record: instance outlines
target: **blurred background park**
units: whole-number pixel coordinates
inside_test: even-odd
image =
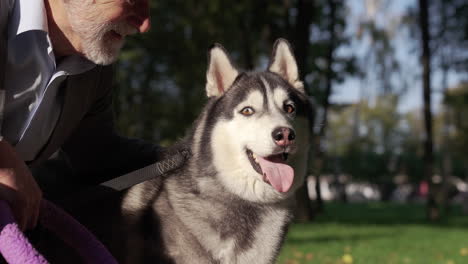
[[[207,65],[207,50],[215,41],[224,45],[239,68],[249,70],[265,70],[274,40],[282,36],[292,43],[302,78],[315,107],[314,141],[311,149],[307,182],[297,195],[298,207],[295,222],[291,227],[278,263],[468,263],[468,0],[281,0],[277,1],[253,0],[172,0],[168,1],[151,1],[152,29],[148,34],[129,39],[117,67],[115,106],[119,129],[125,135],[143,138],[167,146],[183,136],[205,102],[205,76]]]

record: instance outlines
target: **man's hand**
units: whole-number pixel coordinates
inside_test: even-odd
[[[8,202],[20,227],[23,230],[35,228],[37,222],[42,195],[41,191],[24,161],[20,159],[12,146],[3,139],[0,143],[0,199]]]

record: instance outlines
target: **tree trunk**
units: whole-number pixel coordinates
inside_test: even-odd
[[[441,166],[442,186],[442,193],[438,196],[440,196],[440,207],[442,211],[446,211],[448,202],[448,198],[450,187],[450,177],[452,174],[452,166],[451,153],[449,148],[449,144],[451,119],[449,110],[447,105],[442,105],[443,121],[442,133],[441,152],[442,162]],[[448,93],[448,89],[449,55],[447,51],[443,49],[441,52],[441,63],[442,77],[441,84],[444,96]],[[443,41],[445,40],[444,36],[447,30],[448,11],[448,7],[445,1],[441,1],[440,5],[441,15],[441,31],[439,35],[441,40],[438,41]]]
[[[309,40],[310,36],[310,28],[312,23],[313,15],[313,9],[314,5],[312,0],[298,0],[297,8],[298,12],[295,27],[294,43],[296,58],[300,74],[300,79],[304,80],[305,75],[308,71],[307,59],[309,55],[309,50],[310,44]]]
[[[309,72],[307,63],[307,59],[309,55],[309,50],[310,44],[309,40],[310,36],[310,28],[312,23],[313,13],[313,0],[298,0],[297,7],[298,12],[295,27],[294,41],[295,55],[297,61],[300,74],[300,79],[304,81],[305,73]],[[296,211],[296,220],[303,222],[312,220],[313,216],[313,213],[309,196],[308,197],[307,175],[305,175],[306,182],[302,186],[296,193],[296,202],[297,206]],[[317,147],[312,144],[312,148]]]
[[[420,11],[419,18],[419,22],[421,33],[421,42],[422,52],[421,61],[423,69],[422,75],[423,97],[424,105],[423,109],[424,119],[425,136],[423,144],[424,144],[424,175],[429,184],[429,191],[427,203],[427,215],[430,220],[436,220],[440,217],[440,213],[435,197],[435,187],[432,182],[433,170],[433,164],[434,160],[433,155],[433,134],[432,123],[431,100],[431,54],[429,45],[430,41],[429,29],[428,4],[428,0],[419,0],[419,7]]]
[[[449,144],[449,131],[451,122],[450,121],[450,115],[446,105],[443,105],[442,107],[443,119],[442,130],[441,151],[441,156],[442,160],[441,165],[441,174],[442,180],[441,185],[441,189],[437,195],[438,198],[437,201],[439,205],[439,210],[442,212],[446,212],[448,203],[448,199],[450,188],[450,177],[452,173],[451,153],[448,146]],[[442,87],[444,96],[448,91],[448,86],[447,81],[448,69],[447,65],[442,65]]]
[[[333,70],[332,68],[334,60],[334,54],[336,46],[336,36],[335,32],[336,20],[336,8],[339,3],[335,0],[328,0],[329,16],[328,32],[330,33],[329,45],[326,56],[326,60],[328,64],[326,70],[326,76],[325,92],[322,104],[323,110],[322,118],[320,124],[321,124],[318,136],[316,136],[316,152],[314,166],[314,175],[316,178],[316,190],[317,194],[316,209],[319,213],[323,211],[323,201],[321,196],[320,183],[321,175],[325,166],[326,158],[326,152],[322,149],[323,141],[325,137],[328,120],[328,112],[330,104],[330,96],[332,92]]]

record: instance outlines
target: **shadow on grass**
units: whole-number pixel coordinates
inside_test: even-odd
[[[390,233],[374,233],[370,234],[359,234],[337,235],[323,235],[311,237],[292,237],[287,239],[287,243],[291,245],[298,245],[306,243],[330,243],[342,241],[366,241],[395,236]]]
[[[444,228],[461,227],[468,228],[468,216],[462,214],[461,209],[456,206],[452,206],[446,209],[441,219],[434,222],[427,220],[426,215],[426,207],[422,204],[397,204],[377,202],[369,203],[329,203],[325,205],[324,213],[318,216],[314,223],[336,223],[354,225],[409,225],[407,224],[428,225]]]

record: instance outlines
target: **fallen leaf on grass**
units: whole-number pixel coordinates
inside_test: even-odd
[[[343,263],[348,264],[352,264],[353,262],[353,258],[350,254],[346,254],[344,255],[343,255],[341,259]]]
[[[468,248],[461,248],[460,251],[460,255],[463,256],[468,256]]]
[[[304,252],[296,251],[293,253],[295,258],[302,258],[304,254],[302,253]]]

